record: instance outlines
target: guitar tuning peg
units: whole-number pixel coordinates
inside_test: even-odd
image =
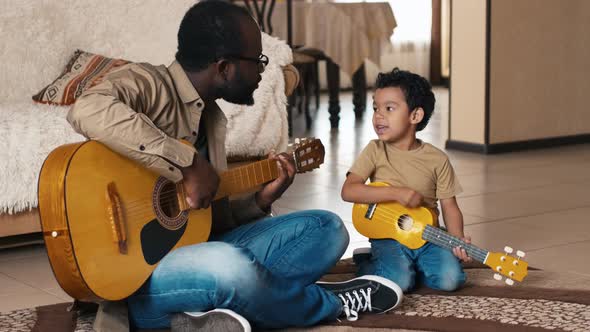
[[[494,277],[495,280],[500,281],[502,280],[502,276],[500,274],[496,273],[495,273],[493,277]]]
[[[516,255],[520,258],[524,258],[525,256],[525,252],[524,252],[520,250],[519,249],[516,253]]]
[[[505,246],[504,250],[507,254],[511,254],[513,252],[513,248],[509,247],[510,246]]]
[[[512,279],[508,278],[505,280],[505,281],[507,285],[511,286],[514,285],[514,281]]]

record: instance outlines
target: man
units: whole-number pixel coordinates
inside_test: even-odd
[[[327,211],[303,211],[276,217],[268,217],[272,203],[280,197],[293,181],[295,172],[293,161],[285,154],[273,155],[280,168],[280,176],[253,195],[237,201],[220,200],[213,202],[219,182],[217,173],[227,168],[224,144],[226,119],[215,102],[218,97],[237,104],[253,104],[253,93],[261,79],[261,74],[269,60],[262,52],[260,29],[245,9],[221,1],[205,1],[195,5],[186,13],[179,30],[177,59],[168,67],[145,64],[131,64],[109,74],[103,82],[85,92],[77,101],[67,118],[76,130],[89,138],[103,142],[111,148],[175,182],[182,181],[188,195],[187,202],[194,209],[213,207],[213,231],[209,242],[179,248],[166,256],[143,286],[127,300],[131,323],[137,328],[161,328],[171,326],[173,331],[209,330],[230,331],[250,331],[249,322],[260,328],[274,328],[309,325],[343,316],[354,319],[359,311],[385,312],[400,303],[402,295],[397,285],[382,278],[368,276],[337,284],[315,283],[343,254],[348,244],[348,234],[339,217]],[[189,140],[194,146],[181,143],[179,139]]]

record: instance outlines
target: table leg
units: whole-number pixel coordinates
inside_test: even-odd
[[[287,112],[288,129],[288,133],[289,137],[292,137],[293,125],[292,114],[294,106],[295,108],[296,102],[296,91],[292,91],[294,92],[289,96],[288,97],[288,103],[286,108]],[[297,88],[298,87],[294,88],[297,89]]]
[[[353,100],[355,116],[357,119],[361,119],[366,109],[367,97],[367,83],[364,62],[352,76],[353,96]]]
[[[340,80],[340,70],[339,66],[329,59],[326,60],[327,76],[327,81],[329,93],[329,109],[331,128],[336,130],[338,127],[340,116],[339,118],[340,108],[339,102]]]

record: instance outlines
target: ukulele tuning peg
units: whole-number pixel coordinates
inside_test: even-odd
[[[505,280],[505,281],[507,285],[511,286],[514,285],[514,281],[512,279],[508,278]]]
[[[520,258],[524,258],[526,254],[524,254],[526,253],[520,250],[519,249],[516,253],[516,255]]]
[[[511,254],[513,252],[513,248],[509,247],[510,246],[505,246],[504,250],[507,254]]]
[[[500,281],[502,280],[502,276],[500,274],[496,273],[495,273],[493,277],[495,280]]]

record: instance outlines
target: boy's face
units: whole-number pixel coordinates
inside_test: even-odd
[[[406,101],[403,91],[398,87],[386,87],[388,88],[377,89],[374,96],[373,109],[374,109],[373,118],[373,123],[374,129],[380,140],[395,143],[402,139],[415,134],[415,126],[412,120],[412,113]]]

